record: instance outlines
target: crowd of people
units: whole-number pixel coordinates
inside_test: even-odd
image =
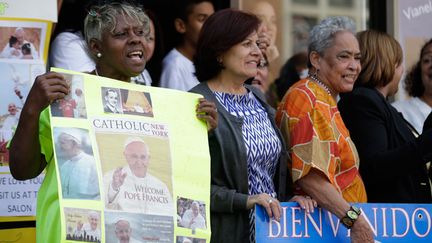
[[[313,27],[309,36],[307,53],[298,53],[288,60],[275,84],[269,76],[269,67],[279,55],[275,42],[274,9],[268,17],[259,11],[270,7],[263,3],[254,13],[231,9],[216,10],[210,0],[181,0],[173,24],[178,35],[178,44],[162,59],[159,54],[164,47],[158,18],[152,12],[134,4],[113,2],[86,6],[87,11],[81,27],[59,33],[53,41],[50,56],[50,65],[129,82],[194,92],[203,95],[197,106],[197,118],[207,122],[211,164],[210,223],[206,221],[205,212],[198,201],[192,201],[176,220],[179,227],[195,229],[211,228],[211,242],[255,242],[255,228],[254,209],[256,205],[262,206],[270,218],[280,221],[282,210],[280,202],[296,201],[306,213],[312,213],[317,206],[328,210],[338,217],[342,225],[350,229],[351,242],[374,242],[374,232],[355,203],[431,203],[432,117],[432,45],[430,40],[422,47],[419,60],[406,79],[408,93],[414,97],[411,101],[392,104],[387,99],[396,93],[404,71],[402,47],[394,38],[385,33],[372,30],[357,32],[354,20],[344,16],[328,17]],[[21,180],[36,177],[46,168],[46,176],[39,192],[37,216],[37,239],[41,242],[58,242],[61,230],[56,172],[53,160],[52,140],[47,105],[67,97],[71,90],[63,75],[52,71],[37,77],[24,105],[20,111],[21,117],[10,145],[10,166],[13,177]],[[147,212],[147,208],[120,198],[131,179],[151,183],[166,192],[167,204],[174,204],[165,184],[146,170],[150,160],[149,146],[140,138],[135,137],[126,139],[123,153],[128,164],[104,175],[106,203],[111,209]],[[73,184],[64,184],[71,175],[73,156],[90,156],[82,152],[81,139],[71,134],[62,133],[59,139],[62,147],[75,146],[75,154],[70,154],[61,170],[63,196],[99,198],[99,191],[86,194],[73,190]],[[103,91],[105,113],[122,113],[124,108],[120,103],[121,90],[107,88]],[[132,229],[127,222],[117,222],[115,235],[128,240]],[[169,215],[164,208],[158,208],[157,215]],[[49,221],[45,217],[48,213],[52,216]],[[152,63],[150,70],[145,68]]]

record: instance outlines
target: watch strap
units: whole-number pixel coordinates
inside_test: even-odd
[[[346,212],[345,216],[340,219],[340,221],[343,225],[349,229],[353,226],[356,220],[357,220],[361,213],[361,210],[357,207],[353,205],[352,205],[348,211]]]

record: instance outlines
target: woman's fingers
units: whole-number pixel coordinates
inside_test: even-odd
[[[282,212],[282,208],[279,201],[275,198],[271,197],[269,194],[263,193],[262,194],[250,195],[248,198],[247,204],[247,208],[250,209],[256,204],[261,205],[265,210],[269,218],[273,218],[278,221],[280,220]]]
[[[45,96],[50,102],[51,103],[56,100],[64,98],[70,92],[69,89],[62,85],[56,84],[52,85],[51,85],[45,89]]]
[[[197,112],[217,112],[216,105],[214,102],[211,102],[203,98],[200,98],[197,107]]]
[[[278,221],[280,220],[281,214],[281,207],[279,201],[277,199],[273,199],[272,202],[271,204],[270,202],[270,205],[274,219]]]
[[[273,204],[273,200],[269,195],[265,194],[260,194],[260,199],[258,203],[265,208],[266,212],[270,219],[271,218],[273,217],[273,213],[271,207],[272,202]]]
[[[216,105],[214,102],[211,102],[203,98],[200,98],[196,109],[197,115],[198,118],[207,122],[208,128],[209,131],[215,129],[217,126],[218,119],[218,115]]]
[[[308,213],[313,213],[314,211],[314,209],[313,204],[311,199],[305,198],[305,199],[306,211]]]
[[[27,98],[29,104],[32,104],[27,108],[37,110],[41,110],[56,100],[64,98],[70,91],[70,86],[62,74],[53,72],[50,72],[37,76]]]
[[[53,72],[49,73],[48,73],[38,76],[35,81],[34,86],[36,88],[36,92],[42,93],[46,96],[49,94],[57,92],[61,92],[67,94],[68,94],[70,89],[69,85],[61,74],[57,73],[51,73]]]
[[[294,199],[293,197],[293,201],[297,202],[301,208],[307,212],[308,214],[309,212],[307,206],[305,202],[302,197],[298,196],[294,196],[297,198]]]
[[[304,196],[296,195],[289,201],[293,201],[298,203],[300,207],[306,211],[306,213],[312,213],[314,212],[314,208],[318,206],[317,205],[316,201],[312,199],[308,196]]]
[[[209,132],[210,131],[216,128],[217,126],[217,121],[213,116],[209,115],[201,114],[197,114],[197,116],[198,118],[207,122],[207,127]]]
[[[280,220],[282,210],[280,204],[280,202],[276,199],[265,193],[257,195],[258,197],[257,204],[258,204],[264,207],[269,217],[269,218],[273,218],[278,221]]]

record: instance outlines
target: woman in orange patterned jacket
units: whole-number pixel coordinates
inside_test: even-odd
[[[325,19],[311,30],[309,41],[309,76],[305,79],[299,81],[292,86],[285,95],[278,109],[276,120],[289,145],[292,161],[290,165],[293,180],[299,194],[307,194],[316,200],[320,206],[335,214],[347,228],[351,228],[351,242],[373,242],[373,232],[358,208],[349,204],[367,201],[365,188],[359,173],[359,158],[355,147],[344,124],[337,107],[337,98],[340,93],[352,91],[355,81],[361,70],[359,45],[355,35],[355,25],[351,19],[339,16]]]

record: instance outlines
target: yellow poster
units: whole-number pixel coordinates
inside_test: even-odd
[[[35,228],[17,228],[13,229],[0,229],[0,242],[4,242],[7,243],[11,242],[16,243],[30,243],[35,242]]]
[[[200,95],[173,90],[130,84],[101,77],[58,69],[52,71],[63,73],[70,84],[71,91],[68,96],[51,104],[50,108],[52,133],[57,175],[62,227],[61,242],[117,242],[127,239],[132,242],[208,242],[210,238],[209,211],[210,185],[210,160],[209,156],[206,124],[196,118],[196,106]]]

